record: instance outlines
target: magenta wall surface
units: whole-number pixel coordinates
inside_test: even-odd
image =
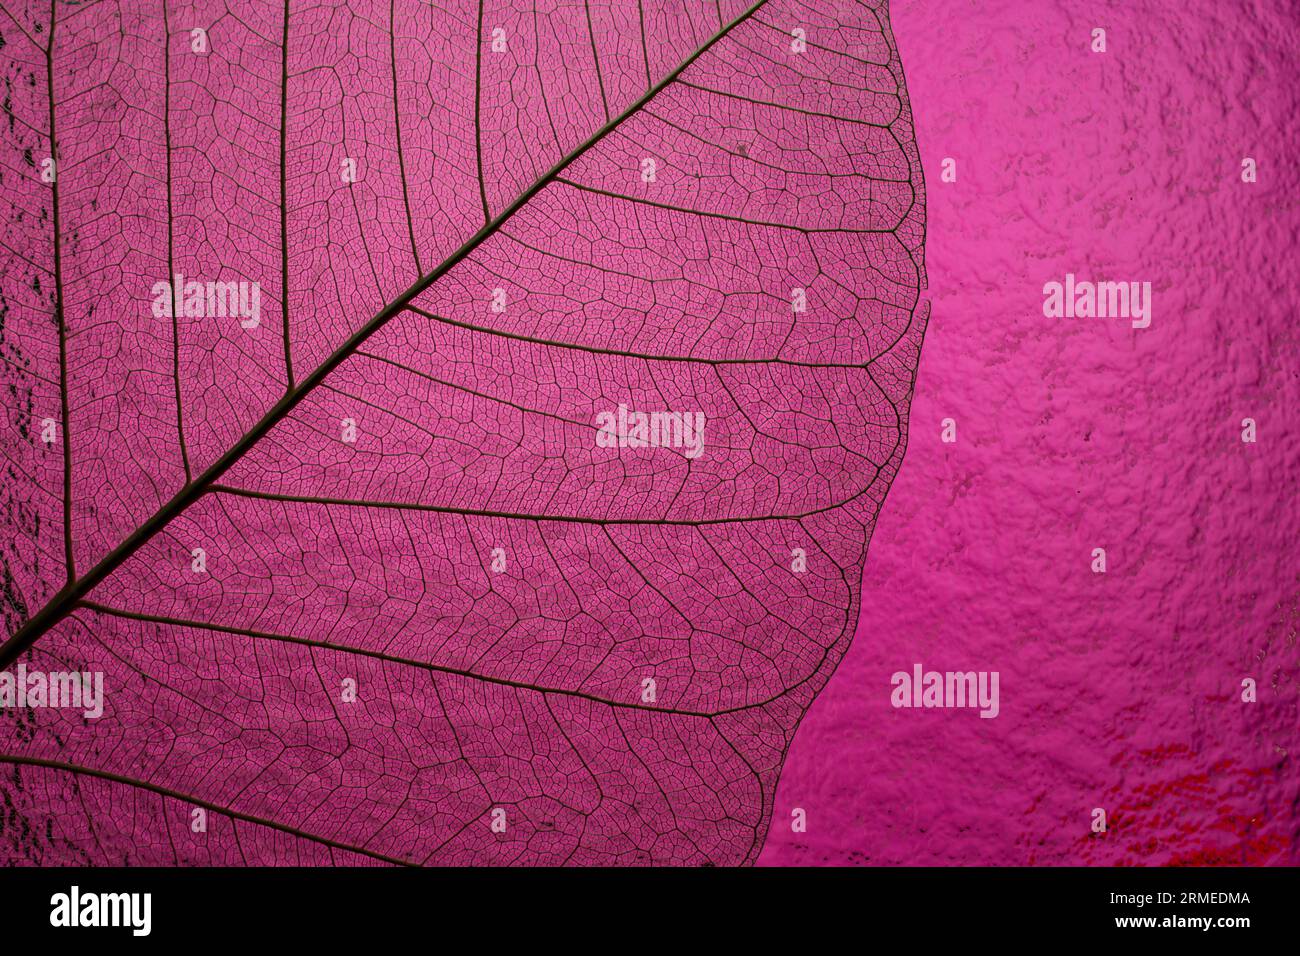
[[[788,756],[762,864],[1296,864],[1298,609],[1297,379],[1296,12],[1286,4],[1179,4],[921,3],[892,5],[928,187],[927,265],[933,310],[922,354],[906,461],[882,511],[865,569],[862,617],[853,646],[803,723]],[[920,661],[927,669],[999,671],[1002,704],[996,720],[965,710],[893,709],[889,676]],[[1078,279],[1152,282],[1152,324],[1139,330],[1123,319],[1044,318],[1044,282]],[[1092,573],[1093,548],[1106,549],[1107,572]],[[941,442],[942,419],[955,419],[957,442]],[[1257,703],[1242,702],[1243,678],[1258,683]],[[1243,418],[1257,421],[1257,442],[1241,441]],[[1106,810],[1107,832],[1092,833],[1093,808]],[[1093,28],[1106,29],[1106,52],[1091,51]],[[1258,181],[1242,182],[1245,157],[1257,161]],[[940,180],[945,157],[956,159],[956,182]],[[794,808],[806,811],[807,832],[791,831]]]

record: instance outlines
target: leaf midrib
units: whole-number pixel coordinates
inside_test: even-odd
[[[732,31],[755,14],[768,0],[758,0],[719,30],[628,107],[569,152],[500,213],[486,223],[445,260],[385,306],[297,385],[290,387],[268,412],[215,462],[185,486],[85,574],[69,582],[0,647],[0,671],[7,668],[51,628],[60,622],[88,593],[199,498],[316,387],[387,322],[404,311],[414,299],[473,252],[571,164],[645,106],[700,57]],[[65,501],[65,522],[69,510]],[[70,462],[70,453],[65,454],[65,461]]]

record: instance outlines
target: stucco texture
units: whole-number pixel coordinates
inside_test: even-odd
[[[1297,9],[1287,4],[922,2],[893,3],[891,13],[915,113],[928,190],[927,268],[933,310],[921,358],[906,458],[875,531],[864,575],[863,618],[852,647],[794,739],[780,784],[763,864],[1297,864],[1298,727],[1297,376]],[[974,710],[892,708],[890,675],[920,662],[928,669],[999,671],[1000,715],[982,720]],[[1045,318],[1043,286],[1070,273],[1087,280],[1150,281],[1154,298],[1150,328],[1136,330],[1126,318]],[[1245,157],[1257,161],[1258,182],[1241,181]],[[943,158],[956,159],[957,181],[941,181]],[[1257,442],[1242,442],[1242,419],[1256,421]],[[1093,572],[1093,548],[1106,549],[1107,572]],[[943,419],[956,421],[957,442],[941,441]],[[1106,52],[1091,50],[1096,27],[1106,29]],[[1094,808],[1106,811],[1106,832],[1093,832]],[[1244,679],[1257,682],[1257,701],[1243,701]],[[806,812],[806,833],[791,828],[794,809]]]

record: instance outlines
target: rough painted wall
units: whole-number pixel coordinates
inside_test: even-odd
[[[891,6],[929,187],[928,269],[933,311],[921,362],[907,459],[879,520],[864,574],[863,621],[851,650],[798,732],[781,781],[763,864],[1143,864],[1296,863],[1298,710],[1297,369],[1296,8],[1288,4],[919,2]],[[892,708],[890,676],[919,662],[933,669],[999,671],[1001,714],[991,720],[966,710]],[[1122,319],[1045,318],[1043,284],[1070,273],[1081,279],[1151,281],[1154,305],[1149,329]],[[1258,182],[1242,182],[1242,158],[1257,160]],[[807,811],[807,832],[791,832],[793,808]],[[1257,421],[1257,442],[1242,442],[1242,418]],[[1242,679],[1257,681],[1257,703],[1242,702]],[[1093,808],[1107,811],[1107,832],[1092,833]],[[941,441],[942,419],[956,420],[957,442]],[[940,179],[944,157],[957,160],[956,182]],[[1106,29],[1106,52],[1091,51],[1093,28]],[[1106,573],[1090,570],[1096,547],[1106,549]]]

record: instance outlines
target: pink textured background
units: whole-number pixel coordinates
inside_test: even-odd
[[[762,864],[990,864],[1297,863],[1297,600],[1297,275],[1295,9],[1291,5],[954,3],[926,0],[892,5],[929,187],[928,271],[934,308],[922,357],[906,462],[883,510],[866,565],[862,624],[851,650],[803,723],[789,755]],[[983,721],[970,711],[893,711],[888,676],[919,661],[929,668],[1001,671],[1001,717]],[[1151,328],[1135,332],[1123,320],[1043,318],[1041,284],[1074,271],[1080,278],[1152,281],[1155,305]],[[1259,422],[1258,445],[1239,442],[1239,422],[1248,415]],[[1109,833],[1090,834],[1090,810],[1100,805],[1109,813]],[[1107,548],[1109,574],[1090,573],[1091,548]],[[1241,157],[1258,160],[1259,182],[1240,183]],[[1108,53],[1087,48],[1092,27],[1108,29]],[[939,442],[940,420],[957,419],[958,444]],[[958,159],[958,182],[939,182],[942,157]],[[1240,702],[1240,680],[1258,681],[1259,703]],[[791,807],[807,810],[808,832],[791,833]]]

